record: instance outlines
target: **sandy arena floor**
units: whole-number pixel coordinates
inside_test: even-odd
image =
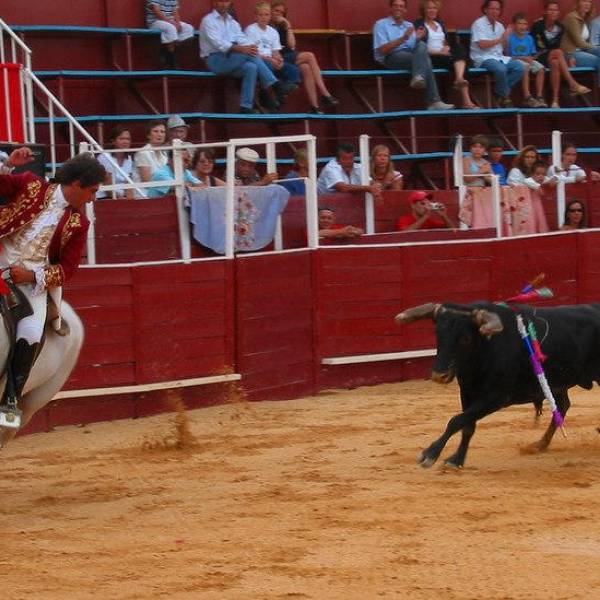
[[[540,437],[548,419],[535,428],[532,407],[514,407],[488,418],[478,428],[463,472],[446,472],[437,465],[426,471],[414,462],[420,450],[437,437],[458,406],[458,387],[443,388],[428,382],[412,382],[324,394],[314,398],[279,403],[233,404],[185,413],[190,433],[183,449],[169,448],[176,440],[174,415],[69,428],[17,439],[2,452],[0,586],[2,600],[31,599],[213,599],[217,600],[414,598],[430,600],[507,599],[590,599],[600,597],[600,437],[600,391],[574,393],[566,440],[557,435],[548,453],[531,455],[521,450]],[[453,439],[444,454],[457,445]]]

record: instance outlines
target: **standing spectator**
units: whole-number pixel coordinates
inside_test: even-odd
[[[467,57],[465,49],[459,44],[450,45],[445,25],[439,18],[439,13],[441,6],[441,0],[420,0],[419,11],[422,17],[414,22],[414,26],[417,31],[424,29],[425,33],[423,39],[427,46],[433,68],[446,69],[454,73],[455,77],[453,87],[461,92],[462,98],[462,108],[469,109],[475,109],[479,108],[470,97],[469,88],[469,82],[465,79],[466,61]]]
[[[277,1],[271,4],[272,25],[277,31],[280,37],[280,43],[282,47],[282,55],[285,62],[299,67],[302,74],[305,90],[311,107],[310,112],[314,114],[322,114],[319,104],[318,95],[319,93],[324,104],[329,107],[337,107],[339,102],[329,91],[323,79],[321,70],[314,53],[305,51],[296,52],[296,39],[291,24],[286,15],[287,11],[285,2]]]
[[[131,179],[133,175],[133,160],[129,150],[131,146],[131,134],[129,128],[123,125],[118,125],[109,133],[109,148],[120,151],[111,153],[103,152],[98,157],[98,161],[105,168],[106,174],[104,184],[108,185],[121,184],[127,184],[126,176]],[[132,189],[126,190],[117,190],[109,193],[105,192],[98,192],[97,197],[98,199],[111,197],[133,199],[134,195]]]
[[[586,94],[592,91],[588,87],[578,84],[571,74],[565,55],[561,47],[561,42],[565,28],[560,21],[560,9],[558,1],[548,0],[545,5],[544,17],[538,20],[532,25],[531,32],[535,42],[538,53],[536,60],[550,69],[550,77],[552,93],[551,108],[560,108],[559,98],[561,77],[566,81],[572,95]]]
[[[147,131],[147,138],[148,142],[142,149],[135,153],[134,162],[138,172],[141,182],[150,182],[155,172],[166,165],[168,161],[168,156],[165,150],[157,149],[165,144],[166,130],[164,122],[160,121],[151,121],[148,126]]]
[[[167,121],[167,138],[170,144],[174,139],[178,139],[183,142],[187,141],[189,131],[189,127],[184,120],[180,115],[171,115]]]
[[[258,48],[258,54],[277,78],[290,84],[290,88],[297,88],[301,80],[299,67],[284,60],[280,52],[282,48],[278,32],[269,25],[271,18],[271,8],[269,2],[259,2],[255,8],[256,23],[249,25],[244,32],[249,42]],[[266,90],[260,90],[259,97],[261,105],[270,110],[275,110],[279,108]]]
[[[193,175],[198,179],[199,183],[193,187],[207,187],[224,186],[225,182],[213,175],[215,163],[215,154],[213,150],[209,148],[198,148],[195,152],[190,167],[193,171]]]
[[[390,149],[384,145],[376,145],[371,152],[370,171],[372,184],[379,184],[382,190],[401,190],[404,184],[403,179],[403,175],[399,171],[395,170],[393,161],[391,159]]]
[[[306,186],[304,181],[297,178],[308,178],[308,160],[307,151],[304,149],[298,149],[294,156],[294,166],[292,170],[288,172],[284,179],[293,181],[284,181],[279,183],[289,191],[291,195],[298,196],[306,196]]]
[[[508,54],[514,59],[523,63],[525,71],[522,80],[524,103],[525,107],[536,108],[538,107],[547,108],[544,96],[545,69],[543,65],[535,59],[537,51],[533,37],[528,33],[528,22],[525,13],[519,12],[512,17],[513,28],[508,37]],[[531,72],[535,76],[536,96],[531,96],[529,75]]]
[[[542,160],[536,147],[532,145],[527,145],[521,149],[518,155],[514,158],[513,165],[509,173],[507,180],[508,185],[526,185],[526,180],[532,176],[533,165]]]
[[[200,24],[200,56],[205,59],[208,69],[217,75],[225,75],[242,79],[242,88],[240,106],[240,113],[248,114],[257,112],[253,108],[257,78],[263,89],[271,89],[275,94],[278,100],[284,99],[290,89],[289,85],[284,82],[279,82],[258,54],[257,46],[249,43],[239,24],[229,13],[231,6],[231,0],[213,0],[214,10],[203,18]]]
[[[558,180],[568,184],[585,182],[587,178],[585,170],[576,164],[577,156],[577,147],[572,142],[567,142],[562,146],[561,159],[561,164],[558,169],[553,165],[549,166],[548,173],[549,177],[555,176]],[[600,173],[591,170],[590,175],[592,181],[600,181]]]
[[[483,68],[491,73],[494,78],[494,89],[495,103],[501,108],[511,108],[513,104],[510,98],[510,92],[514,85],[522,80],[525,71],[522,62],[514,61],[503,53],[508,34],[505,28],[499,19],[503,9],[503,0],[484,0],[482,8],[484,15],[473,22],[471,29],[471,38],[470,55],[475,66]]]
[[[397,230],[404,231],[432,229],[441,229],[454,228],[455,226],[446,214],[446,207],[441,203],[433,203],[433,193],[419,190],[414,192],[409,196],[408,201],[411,206],[411,213],[403,216],[398,219],[397,226]]]
[[[594,12],[592,0],[576,0],[573,10],[566,15],[563,21],[564,31],[561,43],[561,46],[568,59],[573,59],[576,66],[596,68],[596,77],[600,79],[600,48],[594,46],[590,41],[590,25]]]
[[[255,168],[260,157],[258,152],[250,148],[244,147],[236,150],[235,177],[235,185],[248,186],[264,186],[269,185],[279,178],[278,173],[268,173],[261,177]]]
[[[587,218],[585,210],[585,205],[581,201],[574,199],[568,202],[565,209],[564,222],[560,229],[568,231],[578,229],[587,228]]]
[[[378,200],[381,196],[381,184],[362,185],[361,180],[361,173],[360,166],[355,163],[355,156],[356,152],[355,147],[351,144],[343,143],[338,146],[336,152],[336,156],[327,163],[318,177],[317,184],[317,190],[319,194],[335,193],[337,192],[341,193],[362,194],[366,192],[370,193]]]
[[[498,138],[493,138],[488,141],[488,159],[493,173],[499,176],[499,185],[507,185],[507,173],[506,168],[502,162],[504,147],[501,140]]]
[[[193,37],[194,33],[192,25],[181,21],[179,11],[179,4],[178,0],[146,0],[146,20],[148,28],[152,29],[159,30],[161,34],[161,60],[164,66],[168,69],[178,69],[175,50],[177,44]]]
[[[425,35],[425,28],[415,29],[412,23],[405,19],[407,8],[406,0],[390,0],[390,16],[379,20],[375,24],[373,30],[373,46],[375,60],[388,69],[410,69],[412,73],[410,87],[414,89],[424,89],[428,109],[435,110],[445,110],[454,108],[453,104],[447,104],[441,101],[426,44],[422,41]]]
[[[466,185],[470,187],[483,187],[489,183],[489,177],[485,176],[492,174],[492,169],[490,163],[484,157],[488,148],[488,142],[484,135],[476,135],[471,140],[469,148],[471,153],[463,158],[463,173]]]
[[[343,225],[336,222],[336,215],[334,209],[327,207],[321,207],[318,211],[318,235],[320,239],[350,239],[362,236],[364,233],[364,229],[350,225]]]

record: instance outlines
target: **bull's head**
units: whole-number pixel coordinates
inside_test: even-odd
[[[473,337],[477,336],[476,329],[483,337],[490,338],[504,329],[499,316],[495,313],[484,309],[477,308],[473,309],[466,307],[462,308],[450,307],[439,304],[429,303],[408,309],[398,314],[395,318],[396,324],[408,323],[424,319],[431,319],[436,323],[437,351],[436,361],[432,373],[432,378],[435,382],[446,384],[451,382],[456,374],[456,364],[458,356],[467,354],[475,346]]]

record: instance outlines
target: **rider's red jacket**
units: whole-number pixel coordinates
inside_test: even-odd
[[[0,205],[0,239],[16,231],[34,220],[46,208],[57,184],[49,184],[29,171],[23,174],[11,175],[0,175],[0,195],[6,202]],[[72,275],[79,265],[86,241],[89,222],[85,214],[68,205],[58,224],[49,247],[49,265],[45,269],[45,279],[47,288],[63,285]]]

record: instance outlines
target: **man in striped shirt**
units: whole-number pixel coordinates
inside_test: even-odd
[[[155,29],[161,31],[161,59],[164,65],[168,69],[174,69],[178,68],[175,54],[175,45],[192,37],[194,33],[193,28],[190,24],[181,21],[179,13],[179,4],[178,0],[146,0],[146,18],[147,24],[150,29]]]

